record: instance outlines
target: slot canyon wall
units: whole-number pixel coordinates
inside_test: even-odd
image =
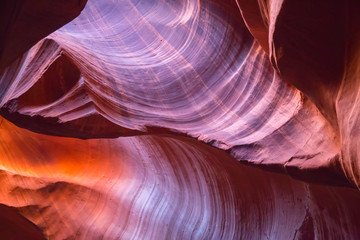
[[[1,3],[0,78],[0,224],[0,235],[13,239],[360,239],[359,144],[359,115],[358,102],[359,82],[358,51],[360,3],[356,1],[294,0],[172,0],[112,0],[64,1],[6,0]]]

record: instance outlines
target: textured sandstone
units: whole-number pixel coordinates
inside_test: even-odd
[[[1,186],[0,201],[5,204],[16,207],[20,213],[40,227],[47,238],[54,239],[187,239],[353,239],[360,237],[360,230],[358,224],[360,193],[355,189],[304,183],[293,179],[285,175],[263,171],[249,166],[240,165],[224,152],[195,140],[182,137],[173,137],[169,135],[132,137],[124,138],[83,140],[42,135],[18,128],[4,119],[0,127],[1,141],[0,153],[2,157],[0,179]]]
[[[359,112],[357,108],[359,84],[359,49],[360,31],[358,25],[360,18],[360,2],[351,0],[341,1],[332,0],[328,1],[312,1],[308,0],[302,1],[291,0],[287,1],[268,1],[262,0],[256,2],[237,0],[245,21],[251,32],[255,32],[254,37],[265,45],[264,35],[268,36],[267,46],[270,50],[271,61],[283,80],[289,82],[307,95],[315,104],[332,126],[337,135],[340,142],[339,164],[348,178],[358,186],[360,182],[359,173],[359,154],[358,146]],[[254,17],[254,13],[247,16],[248,12],[252,13],[260,12],[264,14]]]
[[[239,0],[163,1],[101,0],[77,1],[40,1],[24,0],[1,2],[0,81],[0,205],[10,218],[0,218],[15,228],[21,225],[26,233],[42,238],[41,232],[49,239],[354,239],[360,238],[358,223],[360,193],[352,185],[359,186],[358,116],[359,64],[358,51],[360,4],[355,1]],[[278,174],[239,164],[236,160],[284,173]],[[36,227],[21,216],[35,223]]]
[[[316,108],[297,90],[283,82],[273,69],[266,53],[247,31],[235,2],[231,1],[174,2],[170,3],[160,1],[151,3],[140,2],[136,5],[130,1],[107,2],[89,1],[81,15],[73,21],[33,47],[22,59],[7,68],[3,80],[12,82],[4,92],[0,105],[2,115],[18,125],[40,133],[81,138],[116,137],[150,133],[157,134],[159,129],[188,135],[228,151],[239,160],[260,164],[273,165],[279,169],[295,169],[288,172],[299,177],[316,181],[318,170],[331,171],[324,180],[344,184],[338,161],[340,149],[338,136]],[[315,174],[297,174],[297,169],[308,169]],[[182,9],[178,14],[174,9]]]

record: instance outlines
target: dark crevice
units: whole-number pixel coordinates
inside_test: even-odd
[[[72,89],[79,80],[81,75],[79,68],[63,53],[48,67],[48,68],[39,80],[26,92],[18,98],[18,104],[20,108],[24,106],[36,106],[47,105],[59,99],[66,94]]]

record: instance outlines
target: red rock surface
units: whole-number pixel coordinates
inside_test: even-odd
[[[359,1],[297,1],[293,0],[285,1],[262,1],[254,2],[238,0],[238,4],[251,32],[255,32],[254,36],[270,49],[270,58],[282,79],[292,84],[307,95],[331,124],[339,139],[341,147],[339,161],[341,167],[349,179],[359,186],[359,167],[358,132],[359,126],[357,104],[359,84],[358,54],[359,50],[360,31],[358,26],[360,5]],[[254,17],[257,12],[262,12],[261,16]],[[268,42],[265,41],[264,35],[268,36]]]
[[[1,41],[0,113],[4,118],[0,127],[0,165],[2,170],[0,203],[17,208],[20,213],[35,224],[51,239],[267,239],[355,239],[359,237],[357,216],[360,193],[351,187],[359,184],[357,112],[358,72],[357,68],[358,4],[354,1],[246,1],[242,0],[162,1],[90,1],[78,17],[55,32],[50,33],[75,17],[85,5],[84,1],[69,1],[52,5],[30,1],[6,2],[3,9],[21,9],[4,16]],[[241,165],[236,160],[286,174],[281,175]],[[34,18],[39,13],[47,22]],[[297,178],[311,183],[301,182],[290,177]]]
[[[240,165],[225,152],[186,137],[174,137],[170,135],[132,137],[124,138],[83,140],[42,135],[30,132],[3,120],[0,131],[2,141],[0,150],[2,158],[0,180],[2,188],[0,199],[2,203],[15,207],[24,216],[41,228],[47,238],[52,239],[213,239],[325,239],[334,238],[355,239],[360,236],[358,224],[360,193],[355,189],[304,183],[283,174],[267,172],[250,166]]]
[[[80,14],[86,3],[86,0],[68,0],[64,1],[58,0],[47,1],[41,0],[2,0],[0,4],[0,18],[1,22],[0,29],[1,36],[0,41],[0,72],[2,72],[6,66],[20,56],[41,39],[73,19]]]
[[[329,124],[312,104],[303,97],[299,91],[283,82],[273,70],[266,53],[247,31],[235,2],[229,1],[212,1],[180,3],[171,3],[160,2],[152,4],[141,2],[136,5],[130,1],[120,1],[116,3],[90,1],[80,16],[33,47],[24,57],[24,62],[15,63],[5,72],[6,80],[14,81],[5,91],[0,105],[2,115],[18,125],[40,133],[81,138],[115,137],[151,133],[157,133],[159,129],[169,132],[183,133],[228,151],[239,160],[288,168],[308,169],[317,173],[317,169],[335,169],[335,173],[329,175],[328,179],[343,182],[337,178],[337,160],[340,150],[338,137]],[[305,179],[313,176],[299,175]],[[177,7],[183,11],[176,14]],[[17,72],[12,70],[22,68]]]

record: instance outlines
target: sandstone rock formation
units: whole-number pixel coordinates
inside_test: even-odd
[[[46,238],[55,239],[344,239],[357,239],[360,235],[357,218],[360,193],[354,187],[359,185],[357,102],[358,87],[357,50],[358,31],[357,26],[359,4],[354,1],[299,1],[291,0],[251,1],[239,0],[135,1],[131,0],[101,1],[56,1],[52,3],[29,1],[5,1],[0,54],[0,115],[0,160],[2,189],[0,201],[38,226]],[[241,165],[237,162],[248,163],[280,174]]]
[[[0,128],[1,139],[2,171],[0,177],[1,187],[0,202],[17,208],[20,213],[42,229],[46,237],[53,239],[247,239],[337,239],[341,238],[348,239],[360,236],[360,229],[356,226],[358,221],[360,196],[358,190],[347,188],[304,183],[282,174],[268,172],[248,166],[238,164],[225,152],[186,137],[169,135],[87,140],[49,136],[33,133],[15,126],[4,119]]]
[[[282,79],[292,84],[307,95],[315,104],[322,114],[327,119],[338,136],[340,149],[340,157],[339,162],[347,177],[359,187],[359,166],[358,133],[359,125],[358,121],[357,98],[359,86],[358,53],[360,34],[360,30],[358,26],[359,18],[360,2],[351,0],[341,1],[269,1],[260,1],[256,2],[237,0],[239,6],[250,30],[261,43],[268,48],[271,60]]]
[[[86,0],[70,0],[64,1],[58,0],[48,1],[26,0],[2,0],[0,4],[0,12],[1,20],[0,31],[1,35],[0,42],[0,71],[2,72],[5,67],[12,62],[40,40],[48,35],[48,34],[62,26],[80,14],[86,3]]]

